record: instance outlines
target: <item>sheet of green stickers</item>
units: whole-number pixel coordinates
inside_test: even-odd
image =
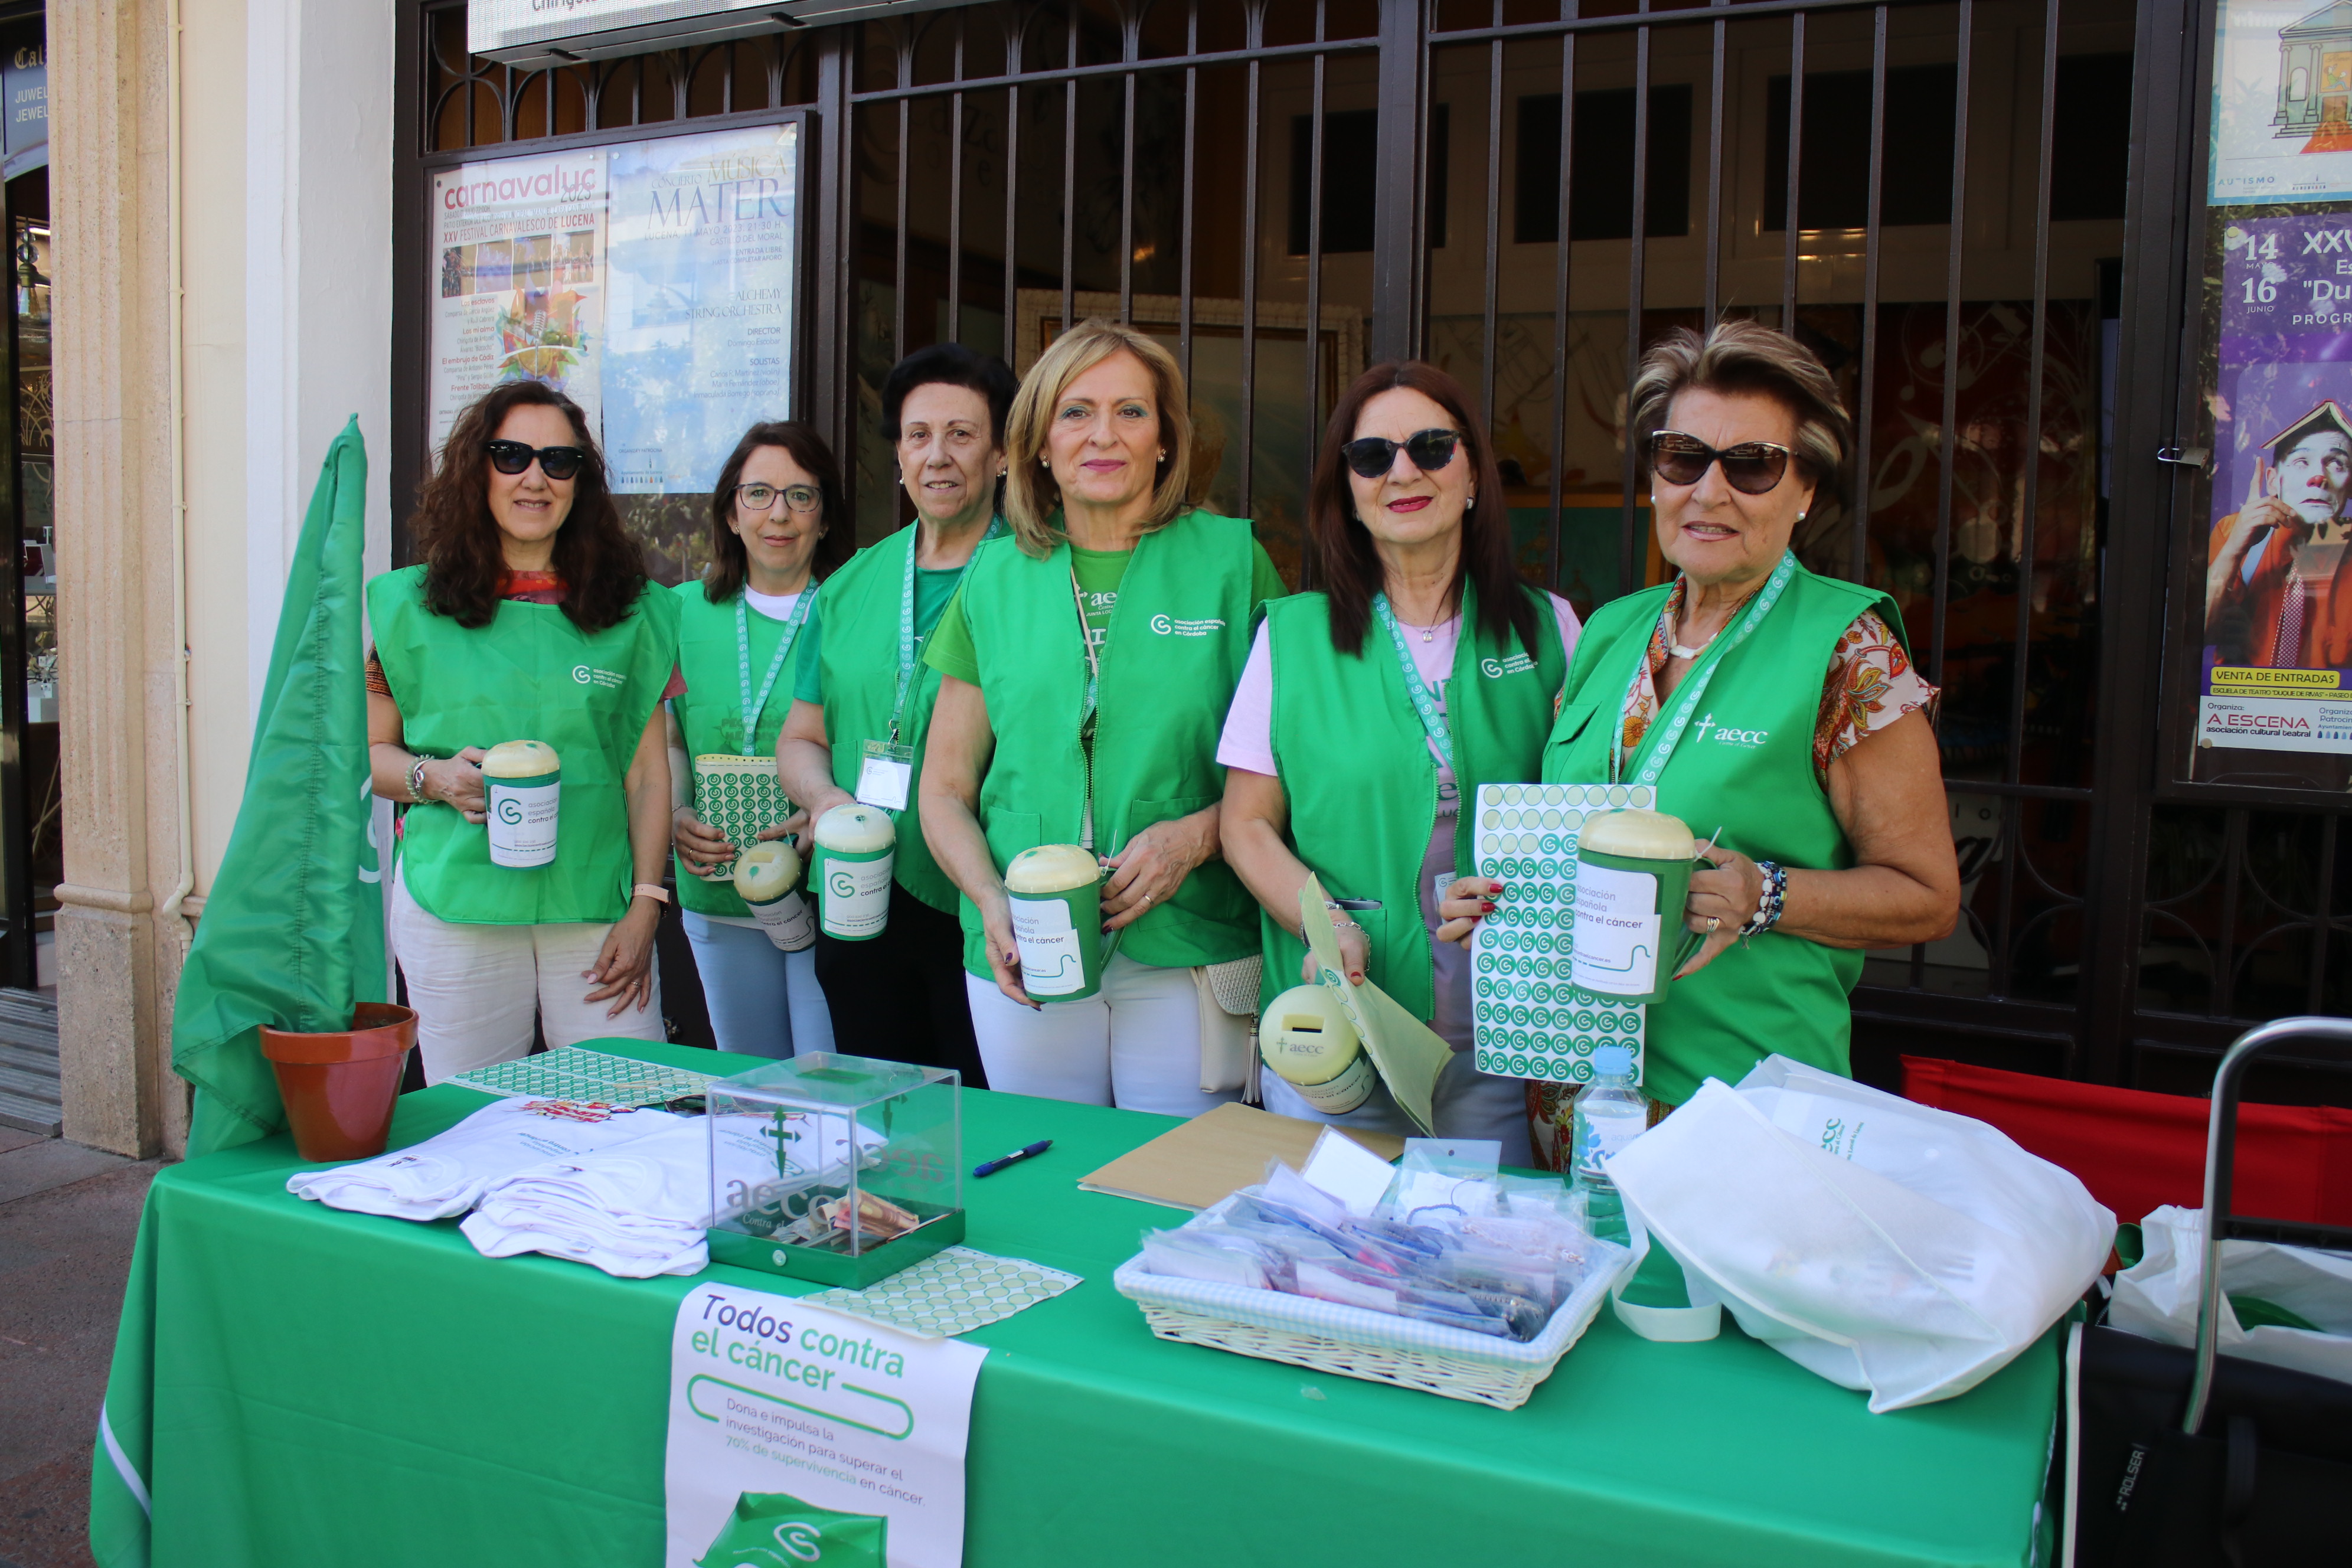
[[[761,831],[782,823],[794,809],[783,792],[774,758],[712,753],[695,757],[697,816],[738,848],[751,845]],[[734,858],[713,866],[705,874],[705,880],[720,880],[732,876]]]
[[[569,1047],[456,1075],[449,1081],[502,1097],[560,1100],[622,1107],[654,1105],[705,1091],[709,1078],[676,1068]]]
[[[1083,1282],[1083,1277],[1022,1258],[1004,1258],[953,1245],[903,1271],[862,1290],[837,1289],[814,1293],[803,1300],[929,1337],[950,1336],[999,1321]]]
[[[1470,814],[1476,873],[1505,884],[1495,911],[1479,923],[1471,949],[1476,1067],[1489,1075],[1561,1082],[1585,1082],[1592,1077],[1591,1052],[1604,1045],[1624,1045],[1634,1052],[1637,1080],[1642,1068],[1645,1008],[1580,990],[1570,984],[1577,843],[1584,822],[1592,813],[1627,807],[1654,808],[1655,790],[1647,785],[1482,784]]]

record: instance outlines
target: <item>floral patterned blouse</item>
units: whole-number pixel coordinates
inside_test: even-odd
[[[1848,626],[1833,651],[1825,679],[1813,737],[1813,764],[1817,778],[1825,775],[1829,765],[1874,731],[1884,730],[1909,712],[1925,709],[1932,721],[1940,691],[1919,675],[1888,624],[1873,611],[1865,611]],[[1622,745],[1630,756],[1659,712],[1654,679],[1670,658],[1671,629],[1678,620],[1686,595],[1686,579],[1676,579],[1651,636],[1647,656],[1628,689],[1623,713]],[[1735,617],[1746,599],[1733,608]]]

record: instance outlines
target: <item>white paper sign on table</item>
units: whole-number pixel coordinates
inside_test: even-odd
[[[929,1339],[763,1291],[705,1283],[681,1300],[674,1328],[666,1468],[667,1526],[665,1568],[690,1568],[726,1524],[740,1492],[784,1492],[821,1508],[887,1516],[890,1568],[961,1568],[963,1532],[965,1463],[971,1395],[985,1349],[953,1339]]]

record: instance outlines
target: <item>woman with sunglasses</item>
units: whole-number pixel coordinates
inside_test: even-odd
[[[993,1089],[1183,1116],[1234,1098],[1247,1065],[1248,1017],[1225,1012],[1216,994],[1255,963],[1258,943],[1249,898],[1220,855],[1216,734],[1243,664],[1258,604],[1286,591],[1248,524],[1191,506],[1193,462],[1187,389],[1169,351],[1133,328],[1095,319],[1056,338],[1024,377],[1008,419],[1006,509],[1013,536],[983,543],[924,655],[942,677],[919,786],[927,847],[963,895],[964,966],[975,1037]],[[1024,990],[1003,871],[1016,854],[1040,845],[1076,845],[1108,858],[1100,904],[1108,954],[1097,994],[1059,1004]]]
[[[818,625],[805,637],[794,701],[776,752],[787,789],[815,816],[856,799],[895,813],[898,835],[887,924],[875,938],[851,942],[818,932],[816,974],[843,1016],[859,1018],[860,1054],[957,1069],[967,1086],[987,1088],[967,1002],[957,889],[926,848],[914,788],[942,677],[920,658],[982,542],[1006,531],[997,509],[1004,472],[1004,425],[1019,384],[1002,361],[951,342],[918,349],[894,367],[882,385],[880,434],[894,448],[899,481],[913,503],[915,521],[856,557],[826,582]]]
[[[501,384],[457,416],[410,526],[421,563],[372,579],[365,593],[375,645],[368,673],[373,790],[405,809],[390,917],[392,943],[418,1019],[417,1046],[428,1082],[528,1054],[537,1021],[550,1047],[600,1036],[666,1038],[653,957],[668,833],[669,769],[659,708],[674,681],[678,600],[649,582],[611,498],[598,448],[579,406],[542,383]],[[519,739],[551,745],[562,774],[555,859],[532,868],[496,866],[488,858],[483,760],[488,748]]]
[[[833,1048],[834,1030],[811,946],[786,952],[774,945],[726,877],[707,880],[706,870],[733,862],[740,848],[700,816],[695,758],[755,759],[772,774],[801,645],[813,634],[816,576],[841,563],[850,542],[836,462],[824,440],[805,424],[772,421],[748,429],[721,468],[711,496],[711,563],[699,580],[679,584],[679,666],[687,689],[670,700],[668,733],[674,807],[671,823],[682,922],[698,970],[716,1044],[725,1051],[778,1058]],[[807,824],[804,811],[759,832],[763,840],[796,834]]]
[[[1597,610],[1580,645],[1543,761],[1544,782],[1645,784],[1704,841],[1708,868],[1693,873],[1684,923],[1705,940],[1640,1026],[1644,1092],[1671,1109],[1711,1076],[1734,1083],[1773,1051],[1839,1074],[1849,1071],[1850,1002],[1864,949],[1900,947],[1945,936],[1957,922],[1959,882],[1930,712],[1937,692],[1913,669],[1895,603],[1882,591],[1807,572],[1789,551],[1792,532],[1845,458],[1850,425],[1828,371],[1797,341],[1748,321],[1727,320],[1706,334],[1675,331],[1646,355],[1633,391],[1631,432],[1649,468],[1656,540],[1677,578]],[[1567,1086],[1535,1085],[1529,1097],[1538,1143],[1557,1167],[1566,1155]]]
[[[1224,725],[1218,757],[1228,770],[1221,826],[1227,857],[1262,906],[1265,1000],[1314,974],[1300,935],[1299,893],[1311,869],[1328,897],[1349,900],[1334,918],[1349,981],[1375,983],[1454,1047],[1433,1096],[1437,1136],[1503,1140],[1506,1163],[1528,1162],[1524,1089],[1518,1080],[1481,1075],[1474,1065],[1468,936],[1491,887],[1472,874],[1472,838],[1455,834],[1459,801],[1482,782],[1533,780],[1579,627],[1567,602],[1522,585],[1515,573],[1505,492],[1494,455],[1458,383],[1433,365],[1406,361],[1373,366],[1343,394],[1328,424],[1308,496],[1308,541],[1323,587],[1269,605]],[[1266,1109],[1288,1115],[1411,1135],[1416,1131],[1382,1086],[1357,1110],[1324,1115],[1278,1077],[1261,1076]]]

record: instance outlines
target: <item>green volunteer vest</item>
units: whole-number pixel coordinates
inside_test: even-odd
[[[425,910],[450,922],[505,924],[613,921],[626,911],[634,881],[624,785],[625,773],[671,673],[677,644],[677,599],[649,583],[627,618],[598,634],[585,635],[555,605],[502,602],[490,624],[472,630],[425,609],[421,564],[380,574],[366,584],[368,615],[385,678],[403,716],[406,746],[415,752],[441,757],[515,739],[539,739],[557,750],[562,775],[557,858],[543,868],[493,867],[488,858],[487,830],[440,802],[409,808],[399,855],[409,892]]]
[[[797,655],[789,653],[759,717],[756,735],[744,744],[740,655],[734,597],[719,605],[709,603],[701,582],[694,579],[671,589],[679,607],[677,661],[688,690],[671,701],[685,740],[689,771],[695,755],[717,753],[773,756],[782,726],[792,704]],[[750,911],[730,883],[708,882],[672,852],[679,906],[707,916],[750,918]],[[752,689],[755,697],[785,630],[784,625],[751,609],[747,617]],[[694,781],[689,772],[688,795],[692,798]]]
[[[1812,574],[1800,567],[1767,618],[1746,641],[1728,652],[1658,781],[1658,809],[1682,818],[1703,841],[1721,827],[1721,843],[1752,858],[1773,860],[1790,868],[1843,869],[1854,863],[1853,852],[1812,768],[1812,741],[1826,674],[1840,637],[1861,613],[1874,609],[1901,637],[1900,616],[1890,597],[1871,588]],[[1864,956],[1774,931],[1731,946],[1698,973],[1673,983],[1666,1001],[1648,1007],[1644,1091],[1675,1105],[1686,1101],[1708,1076],[1734,1084],[1757,1062],[1773,1052],[1840,1074],[1849,1073],[1850,996]],[[1597,611],[1579,639],[1563,708],[1543,752],[1543,783],[1607,782],[1612,727],[1671,586],[1664,585],[1615,601]],[[1656,723],[1624,765],[1631,777],[1666,728]]]
[[[823,625],[819,652],[826,737],[831,748],[834,778],[838,787],[855,794],[864,758],[864,742],[888,737],[896,692],[901,604],[908,554],[917,548],[919,524],[912,524],[858,552],[827,580],[819,607]],[[894,879],[911,895],[943,913],[956,910],[959,890],[933,859],[921,831],[917,788],[910,787],[907,809],[898,814]],[[899,742],[914,749],[912,779],[920,780],[928,730],[941,677],[922,659],[919,645]]]
[[[1214,752],[1254,629],[1254,542],[1250,522],[1194,510],[1140,539],[1122,581],[1102,657],[1094,764],[1096,849],[1113,856],[1144,828],[1217,804],[1224,779]],[[1088,766],[1079,738],[1087,673],[1066,542],[1038,561],[1009,536],[982,544],[961,594],[994,736],[994,752],[981,787],[978,816],[998,869],[1032,846],[1079,841]],[[1126,928],[1119,952],[1143,964],[1175,967],[1229,962],[1258,950],[1255,902],[1228,866],[1217,859],[1195,868],[1173,897]],[[960,902],[968,972],[989,977],[978,911],[968,899]]]
[[[1272,747],[1289,808],[1289,837],[1295,851],[1332,897],[1379,898],[1381,909],[1350,912],[1370,940],[1368,978],[1424,1022],[1434,1013],[1431,939],[1419,913],[1419,877],[1438,816],[1438,772],[1390,637],[1377,622],[1369,626],[1360,654],[1344,655],[1331,646],[1328,596],[1314,592],[1276,601],[1266,610],[1273,679]],[[1568,665],[1551,605],[1537,593],[1538,637],[1532,659],[1511,635],[1498,640],[1477,624],[1475,588],[1465,580],[1462,636],[1444,696],[1457,763],[1459,798],[1471,801],[1483,782],[1528,782],[1536,776]],[[1297,983],[1304,944],[1263,910],[1261,924],[1265,966],[1261,1005]],[[1456,875],[1474,873],[1474,835],[1460,833],[1455,845]]]

